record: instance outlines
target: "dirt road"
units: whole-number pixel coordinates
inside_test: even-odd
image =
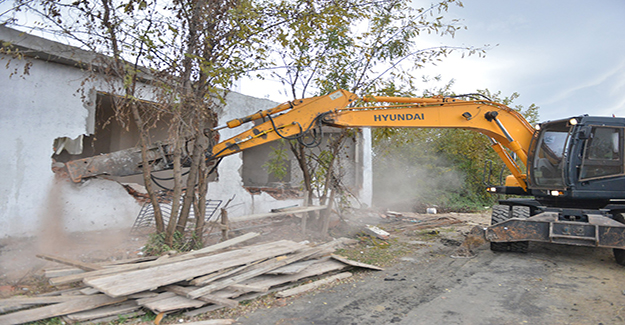
[[[335,286],[327,290],[290,299],[287,306],[260,310],[239,319],[239,324],[495,324],[625,324],[625,267],[615,264],[610,250],[545,244],[531,244],[529,254],[505,253],[493,253],[486,244],[478,248],[476,257],[471,259],[455,259],[450,257],[455,248],[436,243],[430,247],[416,251],[392,267],[380,272],[373,272],[355,281]]]

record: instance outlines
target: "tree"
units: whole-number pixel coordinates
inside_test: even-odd
[[[13,10],[4,14],[3,22],[19,26],[19,13],[24,12],[40,17],[37,23],[29,28],[62,37],[86,50],[102,55],[88,79],[104,78],[115,98],[115,118],[122,125],[135,124],[140,132],[144,181],[154,207],[157,232],[163,234],[166,243],[171,246],[176,232],[184,235],[190,210],[194,206],[196,216],[195,245],[200,243],[204,226],[204,204],[206,193],[208,168],[204,162],[215,138],[211,129],[216,123],[215,108],[222,104],[230,84],[250,69],[264,65],[264,53],[267,47],[263,41],[269,31],[260,12],[264,11],[262,3],[243,0],[224,1],[202,0],[149,1],[141,0],[81,0],[77,1],[45,0],[33,1],[17,0]],[[146,152],[151,143],[150,131],[162,118],[170,121],[169,139],[173,151],[174,188],[171,193],[172,211],[168,225],[164,224],[159,205],[159,195],[154,185]],[[140,80],[154,86],[155,92],[146,95],[139,86]],[[182,160],[189,164],[186,184],[182,184]],[[153,98],[154,105],[143,105],[140,98]],[[190,152],[184,152],[187,147],[191,148]]]
[[[431,47],[420,46],[419,36],[423,34],[434,34],[453,37],[461,27],[456,20],[445,21],[443,15],[451,5],[463,5],[457,0],[442,0],[428,7],[417,8],[410,2],[400,0],[363,2],[351,0],[342,0],[333,2],[280,1],[278,15],[296,17],[288,26],[284,25],[275,36],[276,55],[282,64],[268,74],[282,81],[293,99],[325,94],[340,88],[354,92],[399,95],[409,94],[414,87],[415,74],[420,67],[438,61],[455,51],[468,55],[485,53],[483,48],[441,46]],[[302,141],[291,143],[291,149],[303,174],[304,190],[312,192],[314,180],[322,179],[323,187],[320,197],[323,205],[332,179],[338,179],[334,169],[336,155],[345,140],[354,135],[353,131],[345,130],[331,141],[332,147],[319,153],[312,152]],[[314,177],[321,170],[325,171],[325,177]]]

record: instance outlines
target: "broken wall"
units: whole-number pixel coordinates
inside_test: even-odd
[[[54,218],[54,222],[69,230],[93,230],[115,226],[124,227],[131,225],[140,207],[126,192],[122,186],[116,183],[104,185],[99,181],[77,184],[56,184],[51,167],[54,140],[62,136],[73,138],[88,133],[89,120],[93,118],[93,101],[83,98],[80,90],[86,74],[79,69],[62,64],[33,59],[11,60],[10,69],[0,68],[0,88],[4,91],[0,105],[0,152],[2,171],[0,178],[0,238],[10,236],[36,236],[46,220]],[[25,64],[31,64],[28,75],[22,75]],[[6,40],[6,30],[1,30],[0,35]],[[19,71],[17,75],[9,76],[13,71]],[[10,59],[3,56],[2,63]],[[115,204],[111,205],[111,199],[116,199]]]
[[[48,227],[51,223],[65,231],[81,231],[131,227],[141,206],[118,182],[99,178],[89,179],[77,185],[68,181],[57,182],[51,168],[54,140],[60,137],[74,139],[80,136],[93,134],[97,128],[96,115],[98,92],[107,92],[109,86],[101,80],[84,81],[88,75],[79,64],[93,58],[77,49],[0,26],[0,40],[19,44],[34,57],[16,60],[6,56],[0,57],[3,64],[10,60],[9,69],[0,68],[0,86],[3,91],[3,99],[0,103],[0,155],[3,172],[0,177],[0,238],[11,236],[20,237],[38,235],[42,227]],[[208,199],[227,201],[234,196],[228,210],[230,218],[251,214],[268,212],[273,209],[302,203],[302,199],[277,200],[266,192],[252,193],[244,187],[242,153],[224,158],[218,169],[218,178],[209,184]],[[371,199],[371,137],[368,129],[364,129],[356,139],[359,154],[354,154],[358,168],[352,168],[353,178],[360,178],[359,201],[369,206]],[[231,92],[226,96],[226,104],[219,113],[219,124],[265,109],[277,106],[275,102]],[[239,133],[248,126],[235,129],[220,130],[222,140]],[[149,89],[144,87],[144,99],[149,99]],[[262,162],[251,168],[262,169]],[[141,181],[141,177],[134,176],[133,181]],[[23,73],[27,65],[29,74]],[[117,139],[117,144],[125,139]]]

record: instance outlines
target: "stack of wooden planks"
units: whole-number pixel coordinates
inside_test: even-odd
[[[18,324],[60,316],[68,323],[83,322],[104,322],[124,317],[131,318],[142,314],[147,309],[161,316],[168,313],[184,311],[186,316],[193,316],[224,307],[236,307],[240,301],[275,292],[280,298],[302,292],[315,285],[350,276],[349,272],[339,273],[349,267],[361,267],[380,270],[381,268],[348,260],[332,254],[337,247],[350,240],[343,238],[319,245],[313,246],[286,240],[280,240],[232,248],[259,235],[255,233],[249,233],[196,251],[174,256],[164,256],[157,259],[138,259],[115,264],[102,264],[86,263],[48,255],[38,257],[68,265],[74,268],[46,272],[52,285],[73,287],[33,297],[16,297],[0,300],[0,324]],[[292,290],[282,291],[299,283],[327,274],[328,278]]]

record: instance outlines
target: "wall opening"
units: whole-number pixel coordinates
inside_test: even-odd
[[[97,92],[95,104],[95,111],[93,124],[94,128],[93,134],[81,135],[74,139],[63,137],[55,138],[52,158],[54,162],[63,163],[78,159],[87,158],[133,148],[138,148],[140,144],[140,138],[139,131],[133,121],[128,122],[120,121],[115,117],[114,96],[107,93]],[[167,116],[160,118],[150,130],[151,143],[168,143],[170,120]],[[171,170],[153,172],[153,176],[158,177],[157,183],[168,190],[173,187],[173,174]],[[129,176],[117,177],[112,176],[111,178],[123,183],[134,183],[143,184],[142,175],[138,174]],[[210,175],[209,181],[217,181],[217,170]],[[142,105],[150,105],[150,102],[142,102]],[[189,168],[183,168],[183,173]]]
[[[271,194],[275,189],[296,190],[303,188],[303,178],[301,170],[296,159],[292,154],[288,143],[276,141],[242,151],[243,166],[241,171],[244,186],[252,193],[267,192]],[[335,162],[335,172],[340,179],[340,183],[356,193],[362,186],[362,174],[363,167],[362,148],[361,133],[357,132],[354,137],[347,138],[342,150],[339,154],[338,161]],[[286,174],[281,180],[272,174],[268,164],[275,163],[276,152],[281,149],[286,149],[285,166]],[[333,128],[324,128],[324,135],[320,146],[312,149],[314,155],[320,155],[323,150],[327,150],[327,145],[331,138],[336,136],[340,130]]]

